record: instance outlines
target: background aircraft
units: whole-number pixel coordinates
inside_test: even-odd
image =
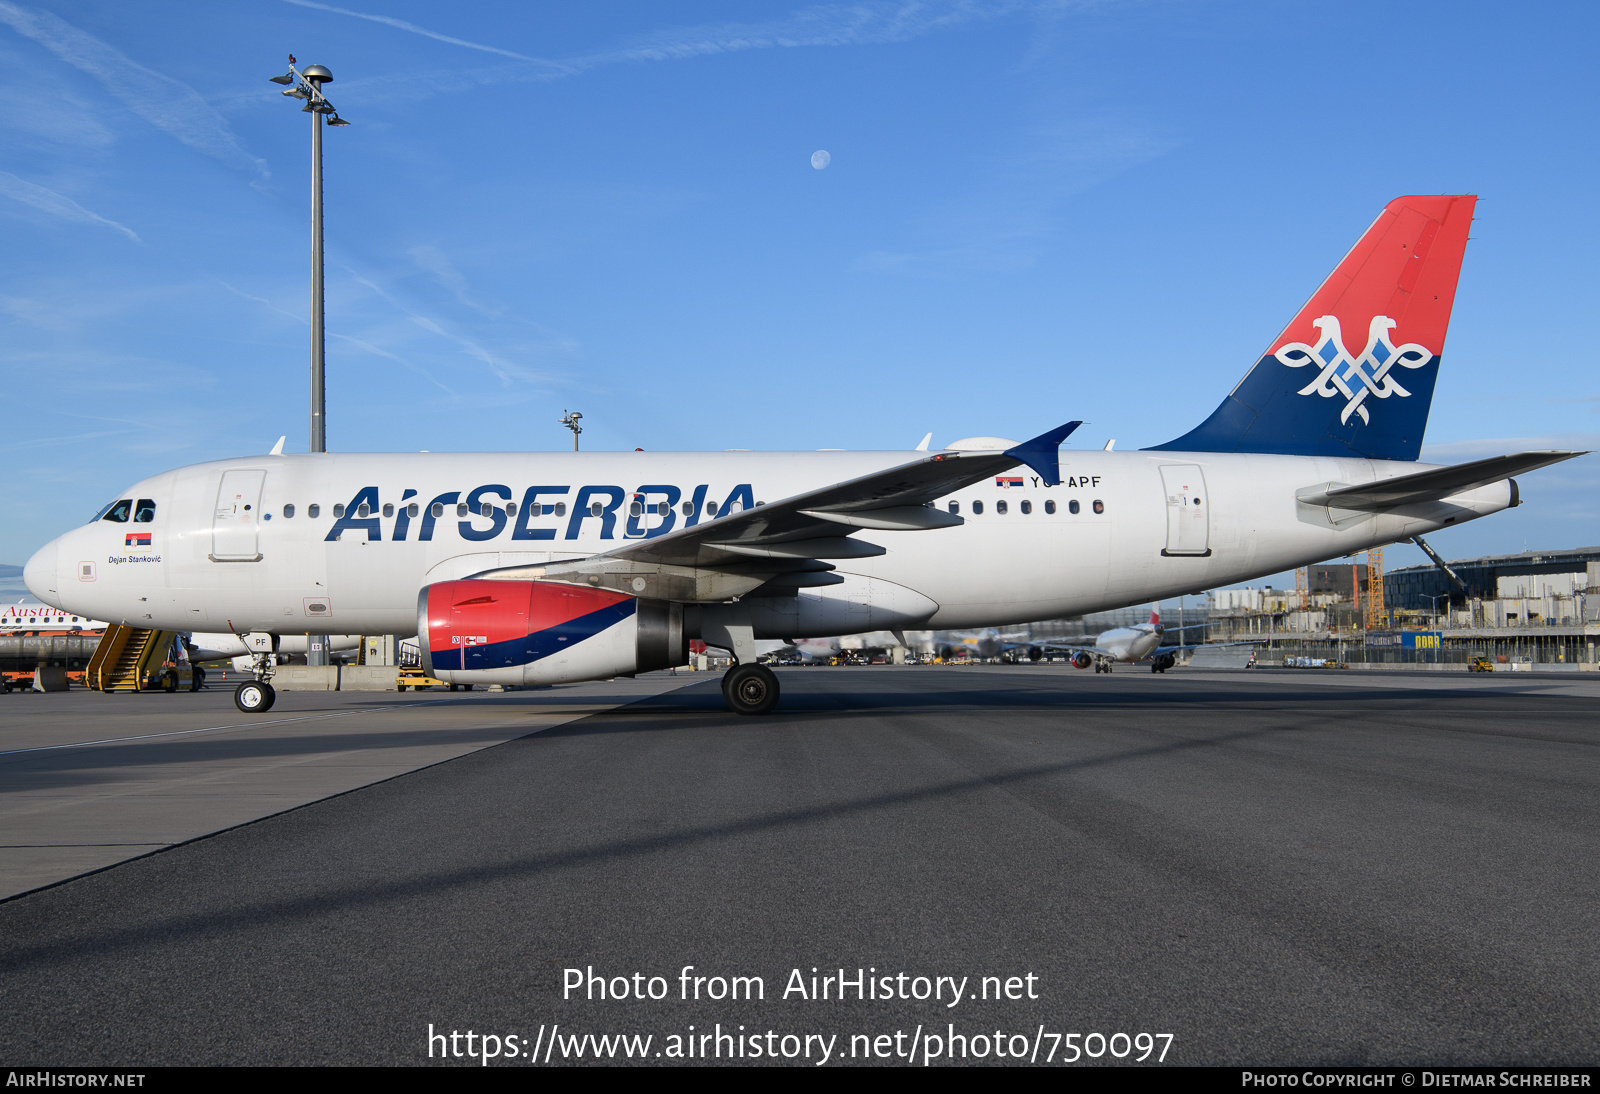
[[[1073,665],[1081,669],[1093,666],[1096,672],[1111,672],[1115,663],[1136,663],[1149,659],[1153,673],[1162,673],[1174,666],[1178,652],[1209,646],[1255,645],[1254,641],[1224,643],[1169,644],[1164,641],[1168,630],[1160,623],[1159,605],[1152,607],[1150,621],[1129,627],[1114,628],[1100,633],[1091,646],[1047,643],[1049,650],[1064,650],[1071,653]],[[1196,624],[1189,627],[1171,629],[1178,633],[1190,629],[1202,629],[1206,624]]]

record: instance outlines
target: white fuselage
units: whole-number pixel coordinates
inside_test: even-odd
[[[1117,628],[1103,632],[1096,637],[1095,648],[1107,658],[1115,661],[1136,662],[1147,657],[1161,645],[1162,633],[1156,624],[1143,624],[1129,628]]]
[[[39,599],[84,617],[180,631],[414,635],[420,587],[501,567],[587,557],[654,534],[716,519],[726,505],[762,504],[904,463],[918,453],[635,453],[290,455],[237,459],[186,467],[135,484],[125,496],[155,501],[155,519],[139,525],[98,520],[60,536],[34,556],[24,574]],[[881,627],[988,627],[1093,612],[1195,592],[1347,554],[1499,511],[1514,500],[1508,481],[1381,515],[1341,512],[1297,502],[1296,491],[1331,483],[1364,483],[1420,470],[1424,465],[1352,459],[1247,454],[1063,451],[1060,484],[1051,488],[1021,467],[1022,485],[1002,489],[991,479],[938,500],[941,511],[955,503],[966,524],[941,530],[857,532],[887,550],[882,556],[836,562],[845,583],[801,592],[802,596],[861,603],[860,627],[840,625],[838,612],[793,617],[831,620],[756,637],[817,637]]]

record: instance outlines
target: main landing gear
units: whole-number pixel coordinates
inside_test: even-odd
[[[731,668],[722,678],[722,690],[725,701],[730,710],[742,715],[762,715],[770,712],[778,702],[780,690],[775,674],[763,665],[752,663],[745,663]]]

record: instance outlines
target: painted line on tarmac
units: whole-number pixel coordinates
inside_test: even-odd
[[[1,751],[1,756],[128,742],[179,735],[188,735],[243,728],[251,728],[365,714],[398,708],[425,705],[419,702],[376,706],[364,710],[348,711],[286,719],[281,719],[203,728],[83,742]]]

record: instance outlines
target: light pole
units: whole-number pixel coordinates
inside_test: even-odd
[[[322,127],[325,114],[328,126],[345,126],[351,123],[340,118],[335,109],[322,93],[321,86],[334,78],[325,66],[309,65],[302,71],[295,69],[295,57],[289,55],[289,73],[270,78],[271,82],[288,86],[281,94],[306,101],[302,111],[312,113],[312,224],[310,452],[325,453],[325,358],[322,209]]]
[[[579,450],[579,435],[582,431],[582,427],[578,424],[583,416],[580,412],[573,412],[564,410],[564,416],[559,423],[572,431],[574,448],[575,453]]]
[[[1440,594],[1422,594],[1423,597],[1430,600],[1431,607],[1434,617],[1434,623],[1435,629],[1440,629],[1437,602],[1440,598],[1448,601],[1451,594],[1447,592]]]

